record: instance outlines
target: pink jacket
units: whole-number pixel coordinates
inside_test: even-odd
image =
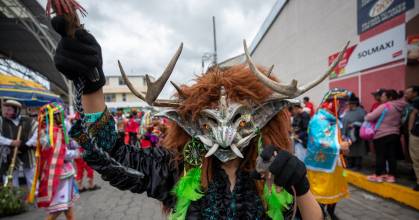
[[[400,100],[396,100],[388,102],[379,106],[373,111],[365,116],[365,121],[375,122],[378,120],[383,110],[387,107],[388,109],[382,122],[375,134],[374,139],[377,139],[388,135],[395,134],[400,135],[401,117],[401,113],[403,109],[408,103],[402,99],[398,99]]]

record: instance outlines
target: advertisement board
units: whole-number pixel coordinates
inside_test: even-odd
[[[396,27],[363,41],[356,45],[349,47],[344,55],[344,58],[335,69],[331,76],[333,78],[341,77],[345,75],[357,72],[394,61],[400,60],[405,58],[406,54],[405,31],[405,25],[403,24]],[[328,57],[328,64],[330,65],[334,61],[338,54],[337,52]]]
[[[414,0],[357,0],[357,23],[358,35],[388,20],[397,16],[414,7]]]

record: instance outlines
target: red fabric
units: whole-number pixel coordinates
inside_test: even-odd
[[[93,179],[94,175],[94,173],[93,169],[89,167],[85,161],[84,162],[83,158],[77,158],[73,161],[75,161],[77,173],[76,171],[76,180],[78,181],[82,181],[84,176],[84,172],[86,169],[87,174],[87,178],[89,179]]]
[[[310,109],[310,117],[312,117],[314,115],[315,111],[315,109],[313,103],[309,102],[306,102],[305,104],[305,108],[306,107]]]
[[[146,149],[151,147],[151,142],[148,140],[142,139],[141,141],[140,139],[140,144],[142,149]]]
[[[373,104],[371,108],[370,112],[374,111],[381,103],[377,102],[373,103]]]
[[[127,132],[136,133],[138,132],[139,124],[133,117],[129,119],[126,125],[125,130]]]
[[[62,134],[61,145],[57,144],[57,134],[62,132],[61,128],[55,127],[53,131],[54,133],[53,139],[54,141],[54,146],[42,149],[40,157],[41,165],[41,172],[40,181],[37,198],[38,202],[38,207],[49,207],[52,199],[56,193],[58,185],[60,180],[60,176],[63,170],[64,160],[66,152],[66,145],[65,141],[64,134]],[[49,185],[51,182],[48,180],[52,180],[52,185]],[[53,172],[49,171],[53,168]]]

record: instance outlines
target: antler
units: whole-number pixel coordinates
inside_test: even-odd
[[[251,58],[249,54],[247,45],[244,39],[243,43],[247,62],[253,74],[264,84],[270,88],[277,93],[277,96],[284,98],[294,98],[301,95],[317,85],[327,78],[336,66],[341,60],[349,44],[349,40],[343,49],[340,53],[338,57],[325,73],[317,79],[305,85],[299,87],[297,86],[298,82],[297,80],[293,79],[290,84],[283,84],[269,79],[266,75],[259,71]]]
[[[147,73],[145,76],[147,86],[147,90],[145,98],[141,93],[137,91],[127,77],[123,68],[119,60],[118,61],[119,68],[123,78],[126,84],[133,94],[151,106],[166,107],[179,107],[179,100],[156,100],[170,76],[172,72],[181,53],[183,47],[183,43],[181,43],[178,49],[175,54],[172,58],[162,74],[155,82],[151,82],[149,75]]]

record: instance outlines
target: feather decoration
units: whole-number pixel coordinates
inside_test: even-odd
[[[168,219],[173,220],[182,220],[186,218],[187,211],[191,202],[192,201],[196,201],[203,197],[203,193],[201,187],[201,168],[197,167],[191,169],[177,182],[176,186],[172,189],[172,193],[176,194],[177,200],[176,205],[174,211],[173,210]]]
[[[263,193],[265,201],[266,201],[268,208],[267,212],[268,216],[274,220],[282,220],[284,219],[283,212],[284,211],[290,208],[289,205],[293,203],[293,198],[291,194],[290,194],[285,190],[283,190],[279,192],[276,191],[276,187],[273,183],[270,191],[269,189],[269,185],[265,184]]]

